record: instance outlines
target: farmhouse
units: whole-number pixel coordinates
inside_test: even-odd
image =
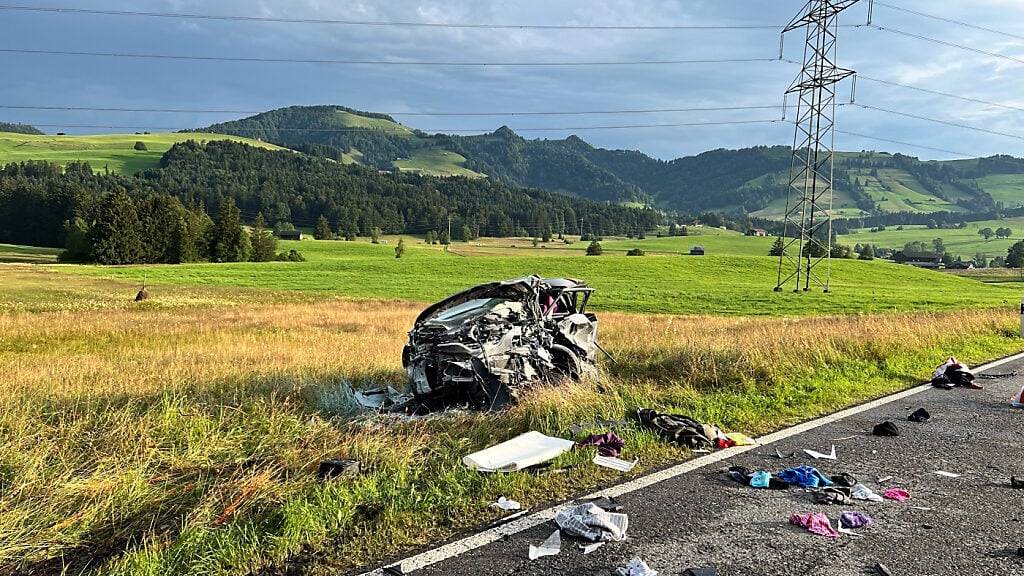
[[[302,233],[298,230],[279,230],[275,231],[275,235],[280,239],[287,240],[302,240]]]
[[[903,252],[903,262],[910,265],[922,268],[929,268],[936,269],[942,267],[942,255],[935,252]]]
[[[744,235],[754,237],[764,237],[768,236],[768,232],[764,229],[758,228],[753,228],[746,231],[748,232]]]

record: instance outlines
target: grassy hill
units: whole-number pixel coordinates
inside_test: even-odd
[[[0,132],[0,164],[33,160],[45,160],[63,165],[75,161],[89,162],[96,171],[106,168],[113,172],[131,174],[158,166],[161,157],[176,143],[192,140],[203,142],[215,140],[233,140],[268,149],[280,149],[274,145],[247,138],[203,133],[162,133],[137,135],[131,134],[71,136],[35,135]],[[135,143],[142,141],[148,150],[138,151],[134,149]]]
[[[905,225],[901,231],[895,227],[887,227],[884,231],[872,232],[868,229],[857,229],[856,233],[838,236],[838,242],[844,244],[869,243],[882,247],[899,249],[909,242],[919,241],[930,245],[935,238],[941,238],[947,251],[954,255],[959,255],[966,259],[972,258],[980,252],[990,258],[1001,255],[1005,257],[1009,247],[1024,237],[1024,218],[1007,218],[999,220],[990,220],[967,223],[967,227],[962,229],[929,229],[925,226]],[[1010,239],[992,239],[987,241],[978,234],[979,230],[987,227],[992,228],[1009,227],[1014,233]]]

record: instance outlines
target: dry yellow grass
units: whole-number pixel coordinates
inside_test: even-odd
[[[487,514],[486,501],[501,491],[529,503],[577,490],[601,477],[585,466],[565,476],[482,478],[457,466],[459,455],[526,428],[557,432],[569,423],[600,415],[618,417],[640,405],[682,409],[703,418],[757,432],[906,386],[951,352],[975,362],[1021,346],[1013,338],[1013,311],[982,310],[945,313],[786,319],[651,316],[605,313],[600,318],[601,339],[619,360],[606,366],[600,384],[584,383],[537,390],[499,418],[470,415],[398,425],[347,419],[342,391],[348,383],[403,383],[399,354],[419,303],[317,300],[298,303],[261,302],[253,293],[155,290],[154,299],[140,306],[122,301],[127,286],[81,279],[82,286],[61,284],[61,294],[91,294],[96,306],[10,306],[0,316],[0,494],[0,571],[52,568],[61,555],[88,559],[108,573],[241,572],[309,545],[317,548],[341,533],[348,536],[333,546],[366,560],[443,535]],[[324,457],[355,457],[366,464],[366,474],[348,483],[323,485],[311,473]],[[637,431],[626,434],[631,446],[649,467],[679,454]]]

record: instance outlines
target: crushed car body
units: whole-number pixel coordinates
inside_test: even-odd
[[[547,279],[534,275],[526,277],[480,285],[454,295],[425,309],[416,319],[403,352],[403,363],[411,383],[411,391],[420,406],[430,411],[458,405],[481,410],[498,409],[514,401],[517,393],[532,383],[578,377],[595,363],[598,349],[596,316],[586,312],[586,305],[594,290],[579,280],[560,278]]]

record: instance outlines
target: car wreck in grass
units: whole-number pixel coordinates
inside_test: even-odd
[[[484,410],[498,409],[513,401],[517,393],[532,383],[576,378],[595,364],[598,350],[596,317],[585,310],[594,289],[579,280],[563,278],[547,279],[534,276],[480,285],[454,295],[425,309],[416,319],[403,352],[403,363],[411,383],[411,391],[419,406],[429,411],[457,405]]]

